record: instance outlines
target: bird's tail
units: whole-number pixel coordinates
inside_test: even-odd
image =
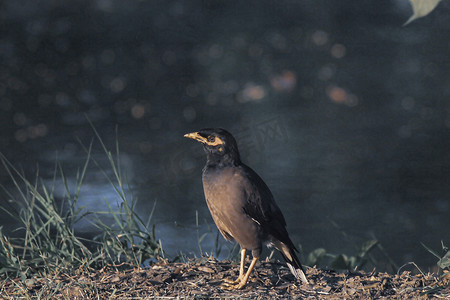
[[[286,263],[289,268],[291,272],[296,278],[297,279],[299,279],[304,283],[308,284],[308,281],[306,277],[305,272],[302,265],[299,260],[296,254],[293,245],[292,247],[288,247],[287,245],[282,242],[277,242],[279,243],[275,243],[275,248],[277,248],[281,253],[286,262]]]

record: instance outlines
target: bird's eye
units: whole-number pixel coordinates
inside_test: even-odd
[[[215,140],[215,136],[209,136],[208,138],[208,142],[214,142]]]

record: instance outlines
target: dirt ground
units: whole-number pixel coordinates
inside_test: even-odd
[[[60,273],[40,278],[25,279],[1,279],[0,297],[4,299],[28,299],[32,298],[47,299],[51,298],[74,299],[136,299],[140,298],[155,299],[185,298],[194,299],[223,298],[230,299],[238,298],[267,299],[372,299],[450,299],[450,289],[449,278],[437,277],[431,274],[412,275],[408,271],[398,275],[373,272],[338,273],[333,271],[311,268],[307,269],[307,277],[310,283],[306,285],[297,282],[283,263],[274,261],[265,261],[258,264],[247,285],[241,290],[226,290],[221,287],[222,279],[230,277],[234,279],[238,273],[238,265],[229,261],[218,261],[214,259],[184,263],[172,263],[161,261],[148,268],[117,271],[112,268],[87,273],[79,271],[71,275]]]

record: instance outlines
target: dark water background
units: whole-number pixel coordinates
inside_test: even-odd
[[[106,0],[84,1],[2,1],[0,10],[0,151],[32,179],[38,169],[45,183],[52,184],[55,160],[61,161],[70,185],[74,184],[77,169],[82,168],[86,155],[79,141],[87,145],[95,137],[86,117],[91,120],[108,147],[114,150],[116,137],[120,144],[122,169],[126,173],[143,219],[157,202],[153,221],[164,248],[173,258],[179,251],[198,256],[197,235],[212,231],[212,237],[204,240],[203,250],[211,252],[216,231],[204,202],[201,181],[201,170],[205,158],[200,145],[184,138],[182,134],[206,127],[223,127],[232,132],[238,140],[243,160],[258,172],[269,186],[286,217],[290,234],[296,244],[301,243],[304,254],[322,246],[332,253],[355,254],[355,246],[375,236],[398,266],[413,260],[425,269],[435,265],[436,259],[421,246],[420,242],[440,250],[440,240],[450,244],[450,4],[444,1],[430,15],[407,26],[402,26],[412,12],[407,1],[291,1],[122,1]],[[81,204],[95,210],[105,208],[104,200],[119,201],[111,186],[92,164],[83,187]],[[106,156],[96,141],[93,156],[106,165]],[[7,188],[12,185],[9,176],[1,168],[0,181]],[[62,181],[57,180],[55,194],[64,197]],[[3,224],[9,231],[15,225],[2,215]],[[89,231],[88,222],[77,225],[80,230]],[[202,227],[196,231],[196,211]],[[7,203],[8,197],[2,196],[0,203]]]

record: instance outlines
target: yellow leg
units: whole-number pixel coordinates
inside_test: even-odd
[[[242,278],[244,276],[244,272],[245,260],[246,249],[241,249],[241,259],[240,264],[239,275],[238,279]]]
[[[239,273],[239,277],[235,280],[228,279],[224,279],[224,283],[225,282],[228,284],[235,284],[241,281],[244,276],[244,272],[245,260],[246,249],[242,248],[241,251],[241,256]]]
[[[250,275],[256,264],[259,258],[254,256],[249,267],[246,273],[239,283],[235,285],[224,284],[224,286],[223,287],[227,289],[242,289],[246,284]]]

